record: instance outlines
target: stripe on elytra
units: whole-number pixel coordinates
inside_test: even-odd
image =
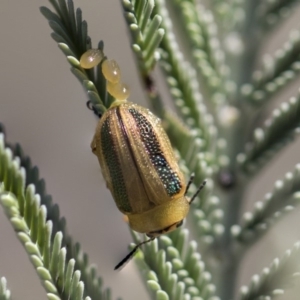
[[[126,212],[131,212],[132,210],[128,197],[126,187],[123,176],[122,172],[116,151],[116,148],[114,144],[113,135],[111,134],[110,123],[111,116],[108,116],[103,123],[101,130],[101,149],[104,156],[104,160],[107,165],[109,172],[110,179],[112,183],[112,188],[115,199],[118,206],[121,211]]]
[[[153,165],[164,185],[169,196],[172,196],[180,192],[182,187],[177,173],[173,171],[166,159],[161,149],[161,147],[157,139],[156,135],[150,122],[140,113],[133,108],[130,108],[129,111],[137,124],[137,128],[139,129],[141,139],[149,155],[151,161]]]

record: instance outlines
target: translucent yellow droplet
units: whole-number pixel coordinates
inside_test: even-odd
[[[107,82],[107,90],[112,96],[118,100],[125,100],[129,97],[130,93],[129,87],[125,84],[121,82],[119,82],[115,83],[115,84],[108,81]]]
[[[118,83],[120,80],[121,75],[120,70],[118,63],[114,60],[105,60],[102,64],[102,71],[104,76],[109,82],[114,83]]]
[[[89,49],[82,55],[80,59],[80,63],[81,67],[85,69],[89,69],[94,67],[100,63],[104,56],[102,51],[99,49]]]

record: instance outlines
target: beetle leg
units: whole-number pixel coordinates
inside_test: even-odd
[[[101,118],[101,113],[99,113],[99,112],[93,104],[91,100],[88,100],[86,103],[87,108],[90,110],[92,110],[97,117]]]

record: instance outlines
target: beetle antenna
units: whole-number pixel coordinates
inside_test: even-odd
[[[156,238],[154,237],[151,238],[136,245],[130,253],[129,253],[116,265],[114,269],[115,270],[119,269],[133,257],[136,252],[142,245],[152,241]]]
[[[190,187],[190,186],[192,183],[195,177],[195,173],[192,173],[190,176],[188,183],[186,187],[185,194],[183,195],[186,195]]]
[[[206,185],[206,181],[203,181],[203,182],[199,187],[196,192],[191,199],[189,203],[190,205],[192,203],[199,193],[204,187]]]

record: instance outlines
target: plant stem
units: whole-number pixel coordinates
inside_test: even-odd
[[[237,84],[237,91],[233,102],[240,113],[239,120],[224,132],[225,137],[228,142],[228,150],[227,154],[230,159],[230,164],[229,169],[239,181],[235,183],[231,191],[224,192],[222,196],[224,200],[224,214],[225,218],[224,223],[226,230],[223,238],[220,242],[220,249],[222,249],[221,257],[223,257],[218,280],[219,294],[222,300],[233,300],[236,290],[236,281],[239,270],[242,257],[238,250],[237,245],[231,236],[230,230],[233,225],[238,223],[244,194],[246,188],[245,183],[241,178],[242,176],[237,169],[236,160],[236,156],[241,151],[244,144],[245,133],[250,120],[249,115],[244,110],[242,104],[243,100],[240,94],[240,88],[243,84],[251,81],[251,75],[253,72],[254,66],[258,51],[258,39],[259,33],[257,25],[255,13],[258,2],[257,0],[245,0],[245,10],[246,15],[245,19],[241,27],[235,30],[240,36],[243,43],[244,52],[236,60],[233,69],[233,79]]]
[[[236,188],[224,195],[223,194],[223,198],[226,203],[226,207],[225,216],[226,214],[225,225],[226,231],[223,238],[220,243],[220,248],[221,266],[218,280],[219,294],[222,300],[233,300],[236,288],[237,278],[241,258],[237,250],[236,245],[231,236],[230,230],[231,226],[238,223],[239,214],[241,206],[244,193],[244,183],[238,183]]]

